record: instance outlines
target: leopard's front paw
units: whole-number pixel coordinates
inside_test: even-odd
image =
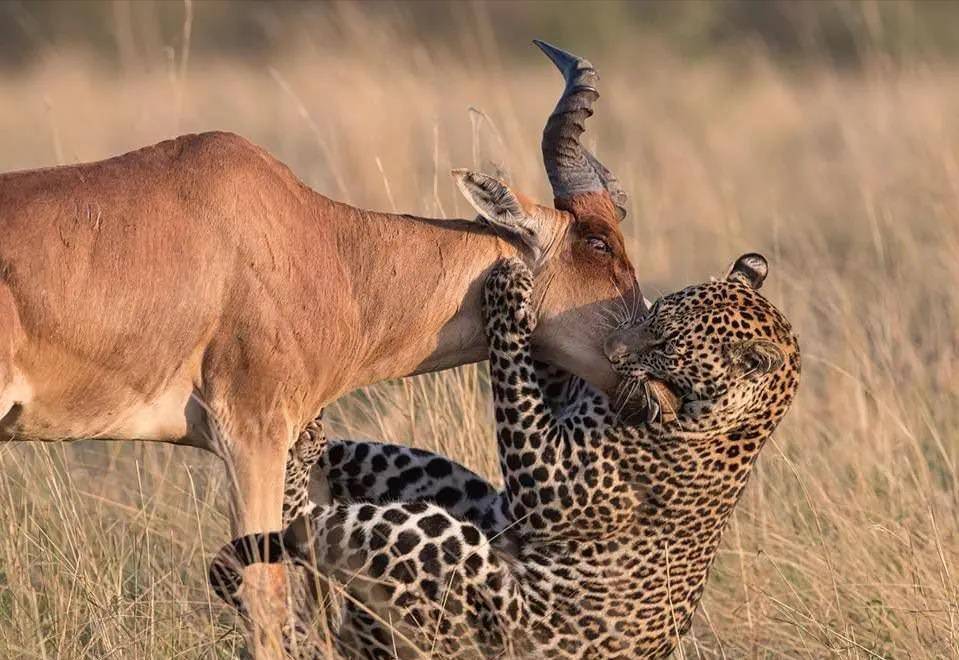
[[[517,334],[523,337],[530,336],[535,329],[537,321],[536,314],[532,304],[533,276],[528,267],[519,258],[508,258],[502,260],[492,269],[485,282],[483,298],[483,310],[488,334],[502,333]]]

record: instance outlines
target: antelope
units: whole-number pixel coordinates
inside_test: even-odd
[[[220,132],[187,135],[99,162],[0,174],[0,437],[9,440],[62,441],[81,438],[156,441],[200,447],[220,455],[230,470],[233,536],[280,530],[286,454],[300,430],[341,394],[378,381],[439,370],[485,359],[486,349],[479,300],[485,276],[501,257],[521,257],[534,272],[538,327],[534,339],[538,358],[562,366],[607,392],[618,382],[603,352],[604,328],[622,305],[641,313],[643,301],[619,226],[626,213],[626,197],[617,180],[579,141],[598,95],[596,71],[588,61],[544,43],[535,42],[564,74],[565,88],[543,131],[542,152],[555,206],[540,205],[497,179],[474,171],[454,170],[455,183],[480,216],[475,220],[432,219],[357,209],[314,192],[269,153],[237,135]],[[248,569],[245,582],[259,600],[282,608],[283,568],[258,566]],[[268,607],[255,616],[254,629],[270,629]]]

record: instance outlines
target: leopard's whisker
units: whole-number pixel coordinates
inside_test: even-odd
[[[600,309],[600,314],[604,321],[611,325],[609,327],[618,327],[622,322],[618,316],[607,310]]]
[[[624,322],[629,321],[631,317],[630,313],[630,309],[623,293],[617,284],[614,281],[614,287],[617,293],[617,297],[616,301],[619,305],[622,311]]]
[[[640,382],[631,378],[627,385],[629,389],[627,390],[622,388],[622,385],[617,389],[621,391],[617,394],[618,406],[614,414],[617,421],[621,418],[622,413],[635,392]]]
[[[621,327],[628,319],[623,316],[618,309],[608,306],[600,308],[601,315],[611,320],[616,325],[613,327]]]

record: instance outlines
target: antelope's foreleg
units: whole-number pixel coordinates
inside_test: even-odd
[[[242,425],[231,419],[229,426],[220,430],[226,436],[220,443],[225,449],[224,458],[232,487],[232,533],[233,537],[281,530],[286,466],[293,433],[284,422],[266,426],[261,422]],[[243,570],[243,587],[239,597],[250,624],[248,645],[257,660],[284,658],[284,627],[290,623],[290,609],[287,598],[288,587],[286,566],[280,564],[255,564]]]

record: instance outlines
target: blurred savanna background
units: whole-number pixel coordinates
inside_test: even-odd
[[[793,321],[804,349],[804,376],[799,400],[762,456],[726,536],[693,630],[676,658],[959,658],[959,4],[943,2],[414,2],[0,2],[0,171],[101,159],[189,131],[232,130],[267,148],[316,190],[359,206],[451,218],[471,215],[447,174],[452,167],[474,167],[499,174],[541,201],[551,198],[539,155],[540,131],[561,90],[561,77],[529,40],[540,37],[591,59],[602,76],[599,102],[586,139],[631,195],[626,231],[640,281],[649,297],[719,274],[743,251],[762,251],[772,264],[765,292]],[[206,589],[206,562],[229,535],[225,473],[217,458],[188,448],[79,442],[69,445],[6,444],[0,451],[0,658],[230,658],[242,644],[239,623]],[[345,398],[327,413],[335,433],[396,440],[443,452],[496,479],[486,369],[483,364],[373,387]]]

